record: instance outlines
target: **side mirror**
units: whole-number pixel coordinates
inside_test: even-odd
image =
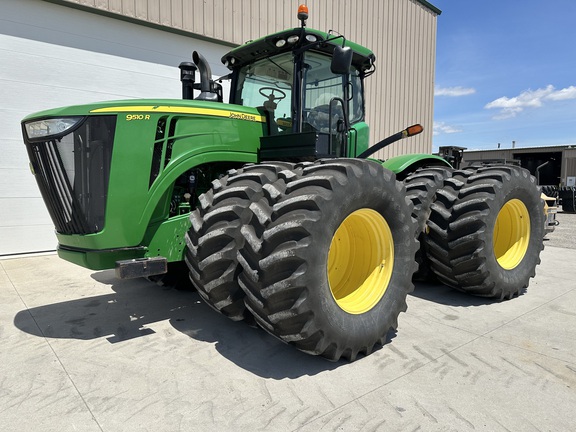
[[[335,74],[348,74],[352,63],[353,50],[349,47],[344,47],[336,46],[334,49],[331,65],[331,72]]]

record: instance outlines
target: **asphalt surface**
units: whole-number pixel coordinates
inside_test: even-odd
[[[285,431],[575,431],[576,387],[576,214],[559,213],[557,231],[548,235],[540,267],[526,292],[511,301],[497,302],[471,297],[440,285],[418,285],[408,299],[408,312],[401,315],[397,335],[385,347],[353,363],[331,363],[299,352],[257,329],[223,318],[199,300],[197,293],[163,289],[145,280],[119,281],[111,271],[96,272],[77,267],[50,255],[0,260],[0,431],[24,431]]]

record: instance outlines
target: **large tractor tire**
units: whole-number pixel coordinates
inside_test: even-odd
[[[576,213],[576,194],[575,189],[572,185],[567,187],[562,187],[559,192],[559,196],[561,201],[562,211],[568,213]]]
[[[252,229],[244,229],[247,236],[244,248],[239,251],[243,270],[239,281],[246,294],[246,304],[260,326],[271,334],[305,352],[336,361],[342,357],[352,361],[361,353],[368,355],[376,345],[384,344],[390,331],[396,328],[398,315],[406,309],[406,295],[414,288],[411,279],[416,267],[414,259],[417,243],[414,237],[415,223],[411,217],[411,202],[407,199],[403,184],[395,180],[395,175],[375,162],[355,159],[321,160],[312,165],[303,167],[292,179],[287,179],[283,193],[278,194],[261,238],[252,235]]]
[[[535,275],[535,268],[540,263],[539,254],[543,248],[544,220],[543,204],[535,180],[526,169],[513,166],[490,166],[454,172],[452,178],[446,179],[444,187],[438,191],[428,224],[430,229],[427,237],[428,257],[436,276],[444,283],[455,288],[478,296],[507,299],[519,294],[529,283],[529,279]]]
[[[279,172],[293,169],[293,164],[279,162],[254,165],[249,165],[237,170],[230,170],[227,176],[213,181],[213,188],[199,197],[199,207],[191,213],[191,227],[186,236],[187,250],[185,260],[190,273],[190,278],[203,300],[214,309],[235,321],[252,319],[244,304],[244,293],[237,283],[240,269],[237,259],[237,250],[243,248],[244,238],[241,233],[241,226],[248,224],[255,213],[249,208],[252,204],[264,198],[267,192],[263,186],[278,180]]]
[[[431,206],[436,198],[436,191],[444,185],[444,180],[452,176],[453,168],[437,166],[439,167],[433,167],[421,168],[414,172],[404,179],[407,195],[414,205],[412,216],[417,221],[416,230],[414,234],[419,243],[419,250],[417,251],[415,259],[418,265],[418,269],[413,277],[416,280],[433,280],[434,278],[427,258],[425,238],[428,230],[427,224],[431,211]]]

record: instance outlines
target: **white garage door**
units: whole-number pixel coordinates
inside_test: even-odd
[[[0,15],[0,256],[31,252],[54,250],[56,245],[53,225],[43,203],[33,176],[29,171],[27,155],[22,141],[20,122],[24,116],[43,109],[115,99],[142,98],[181,98],[178,63],[190,60],[193,49],[203,53],[210,63],[215,76],[225,75],[226,71],[220,62],[220,57],[230,49],[225,46],[190,38],[42,1],[3,0]]]

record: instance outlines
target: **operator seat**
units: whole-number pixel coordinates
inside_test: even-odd
[[[335,134],[337,131],[338,120],[343,119],[344,115],[341,103],[333,99],[338,97],[328,93],[324,93],[317,98],[314,104],[314,108],[311,109],[307,117],[307,122],[318,132]],[[330,104],[332,105],[332,109],[330,111]],[[330,120],[330,113],[332,117]]]

